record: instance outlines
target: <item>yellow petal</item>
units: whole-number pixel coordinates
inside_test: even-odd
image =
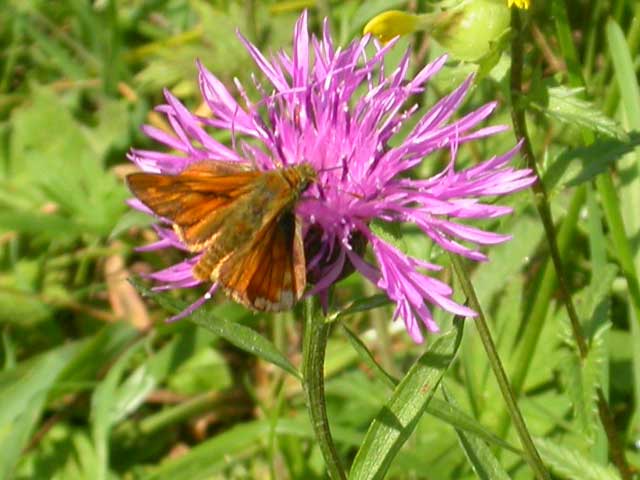
[[[514,4],[517,8],[524,9],[528,9],[530,5],[530,0],[507,0],[508,6],[509,7],[514,6]]]
[[[378,38],[383,45],[397,36],[413,33],[416,29],[418,22],[418,16],[401,11],[395,10],[390,10],[382,13],[376,16],[366,24],[363,30],[364,35],[369,33]],[[515,0],[518,1],[527,1],[525,0]]]

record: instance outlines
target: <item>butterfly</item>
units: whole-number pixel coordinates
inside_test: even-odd
[[[203,252],[192,273],[196,279],[218,283],[229,297],[251,309],[261,311],[279,311],[290,309],[302,296],[306,283],[306,268],[300,219],[295,216],[294,208],[301,195],[317,178],[317,173],[311,165],[304,163],[268,171],[262,171],[233,163],[207,160],[193,163],[176,175],[140,172],[129,174],[126,181],[131,192],[155,214],[172,222],[174,231],[190,252]]]

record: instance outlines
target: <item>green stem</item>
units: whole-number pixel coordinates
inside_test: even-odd
[[[638,286],[637,276],[629,246],[629,241],[625,231],[623,219],[612,178],[610,174],[601,174],[596,179],[596,186],[602,201],[603,207],[614,245],[619,256],[619,260],[628,283],[631,296],[633,309],[631,330],[633,339],[637,340],[638,320],[638,313],[640,293]],[[612,460],[618,469],[623,479],[628,480],[633,477],[625,457],[624,446],[617,431],[604,391],[598,386],[597,391],[597,403],[599,416],[607,437]],[[551,7],[552,16],[555,20],[557,35],[563,57],[569,59],[577,59],[578,55],[574,43],[568,17],[568,11],[565,0],[553,0]],[[574,87],[587,87],[577,61],[567,62],[569,73],[569,84]],[[582,128],[582,136],[585,144],[590,145],[595,139],[593,132]],[[638,378],[638,355],[634,359],[634,375]],[[636,395],[638,387],[635,381]]]
[[[535,195],[535,204],[542,221],[551,256],[557,276],[559,289],[569,317],[573,335],[579,350],[581,358],[585,358],[588,352],[586,341],[582,332],[580,322],[569,290],[565,272],[557,242],[557,234],[551,214],[547,192],[543,182],[539,181],[533,184],[532,189]],[[534,171],[537,177],[541,178],[531,143],[529,138],[525,116],[525,107],[522,101],[522,76],[524,55],[522,26],[519,12],[516,8],[512,9],[511,25],[514,35],[512,46],[511,87],[512,120],[516,137],[522,140],[522,154],[528,167]]]
[[[549,308],[550,302],[557,285],[555,272],[551,261],[547,259],[542,270],[541,278],[536,289],[536,295],[530,312],[526,319],[526,323],[513,365],[510,376],[514,390],[518,395],[523,389],[526,377],[532,364],[531,360],[536,349]],[[559,236],[559,246],[562,252],[566,252],[575,237],[579,213],[585,200],[586,192],[585,188],[578,188],[572,198],[566,215],[561,226]],[[501,434],[506,432],[508,425],[508,418],[505,414],[505,419],[500,419],[498,423],[498,430]]]
[[[534,444],[518,406],[507,376],[499,356],[482,309],[472,284],[460,258],[454,255],[449,255],[457,277],[468,300],[469,304],[478,314],[474,321],[492,369],[497,381],[504,400],[523,447],[525,458],[539,480],[550,480],[550,476],[545,467]]]
[[[340,461],[337,451],[333,442],[327,417],[324,390],[324,366],[325,352],[330,328],[330,324],[325,323],[317,304],[317,299],[310,298],[305,301],[305,324],[303,346],[303,363],[302,367],[303,381],[308,410],[314,432],[325,460],[330,477],[335,480],[346,480],[346,475]]]

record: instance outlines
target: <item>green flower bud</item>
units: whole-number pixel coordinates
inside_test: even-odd
[[[449,52],[456,59],[475,62],[486,56],[501,39],[508,30],[510,23],[510,10],[503,0],[467,0],[450,10],[451,15],[447,24],[433,30],[432,37]]]
[[[456,2],[444,2],[440,4],[441,11],[433,13],[415,14],[397,10],[383,12],[369,21],[364,28],[364,33],[370,33],[379,39],[382,43],[386,43],[396,36],[411,34],[417,31],[425,31],[449,52],[451,56],[459,60],[476,62],[492,51],[508,30],[510,21],[509,6],[514,5],[519,8],[528,8],[529,0],[493,0],[463,0]]]

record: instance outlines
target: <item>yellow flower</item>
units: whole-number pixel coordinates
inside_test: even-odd
[[[378,39],[381,43],[385,44],[397,36],[406,35],[415,32],[418,24],[418,16],[413,14],[397,10],[389,10],[377,15],[366,24],[363,30],[363,34],[370,34]]]
[[[364,28],[364,33],[373,35],[384,44],[398,36],[411,34],[417,31],[424,31],[447,51],[454,59],[473,62],[478,61],[495,49],[509,27],[510,11],[503,0],[463,0],[449,9],[430,13],[412,14],[404,11],[394,10],[382,12],[369,21]],[[531,0],[507,0],[518,4],[527,3]]]
[[[508,7],[514,6],[514,4],[517,8],[524,9],[528,9],[530,5],[530,0],[507,0]]]

